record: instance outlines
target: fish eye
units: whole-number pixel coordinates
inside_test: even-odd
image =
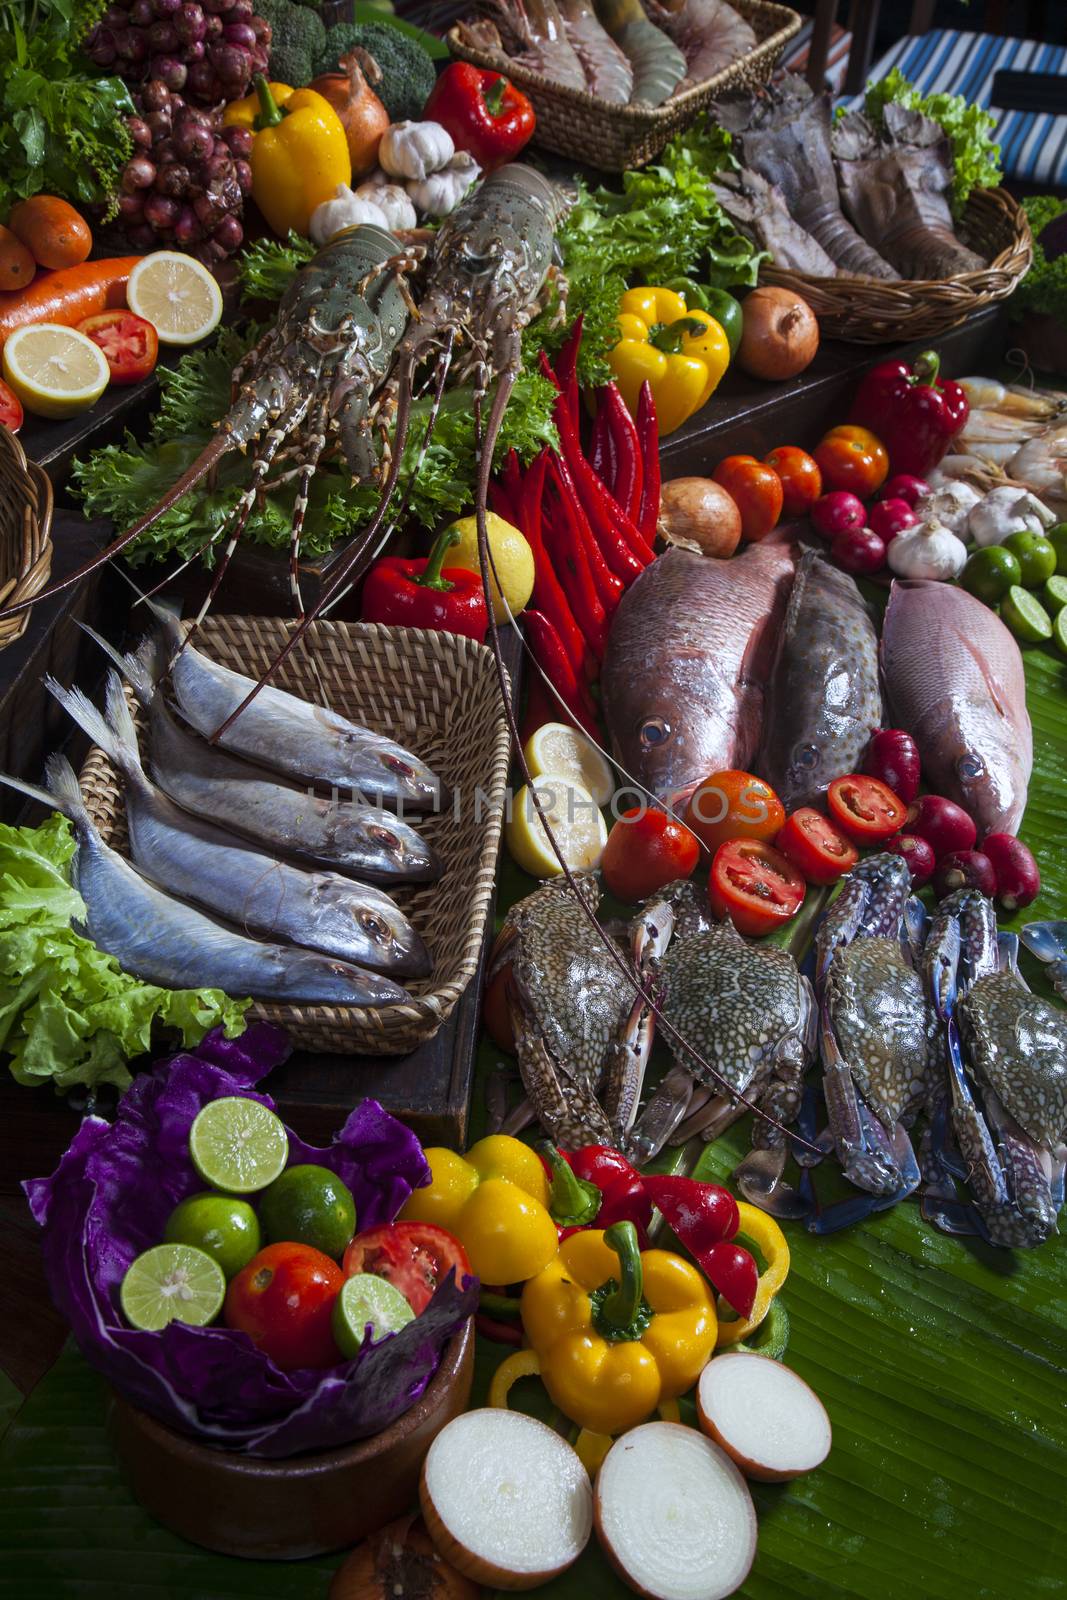
[[[813,744],[807,744],[796,748],[793,760],[794,766],[802,770],[810,771],[818,765],[820,757],[818,747]]]
[[[368,837],[388,851],[400,853],[400,843],[395,834],[385,827],[377,824],[370,824],[367,829]]]
[[[389,936],[389,929],[382,919],[370,911],[363,911],[359,917],[360,925],[366,933],[376,940],[383,941]]]
[[[414,776],[414,769],[400,757],[387,753],[382,758],[383,764],[394,772],[409,778]]]
[[[658,717],[653,717],[645,721],[640,728],[639,735],[641,744],[646,750],[664,743],[672,737],[672,731],[669,724],[663,719]]]
[[[965,752],[957,761],[957,772],[961,779],[968,780],[980,777],[985,770],[985,765],[981,758],[974,752]]]

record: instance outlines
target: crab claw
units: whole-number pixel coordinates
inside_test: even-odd
[[[746,1200],[777,1218],[785,1220],[806,1220],[812,1209],[812,1202],[799,1190],[782,1181],[788,1153],[784,1146],[777,1148],[752,1149],[733,1172],[733,1180]]]

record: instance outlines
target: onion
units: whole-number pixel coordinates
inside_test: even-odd
[[[139,28],[147,28],[152,24],[155,14],[152,0],[133,0],[128,15],[128,23],[132,26]]]
[[[155,21],[148,30],[147,36],[152,53],[161,55],[168,55],[178,47],[180,41],[178,31],[169,19]],[[167,81],[165,74],[153,71],[152,75],[160,77]]]
[[[205,18],[205,40],[210,41],[221,38],[224,24],[221,17],[215,14],[207,14]]]
[[[214,149],[214,137],[210,129],[201,124],[184,121],[175,133],[175,145],[180,156],[186,160],[200,162],[212,157]]]
[[[122,175],[122,186],[127,192],[140,189],[147,189],[155,182],[156,168],[151,160],[142,156],[134,156],[127,162]]]
[[[799,296],[781,287],[765,286],[752,291],[743,302],[743,332],[735,360],[743,371],[752,376],[771,381],[780,381],[797,375],[808,367],[816,354],[819,343],[818,323],[809,305]]]
[[[662,485],[657,531],[667,542],[706,556],[723,558],[732,555],[741,539],[741,515],[736,503],[726,490],[713,480],[699,477],[680,477]]]
[[[257,43],[257,37],[254,31],[247,23],[238,22],[236,23],[225,23],[223,31],[223,37],[226,42],[250,51]]]
[[[153,11],[158,18],[167,18],[175,16],[181,6],[181,0],[153,0]]]
[[[126,125],[131,135],[135,148],[150,151],[153,141],[152,131],[141,117],[132,117],[127,119]]]
[[[736,1352],[714,1357],[703,1370],[697,1388],[697,1409],[700,1428],[721,1447],[747,1477],[776,1483],[815,1469],[826,1459],[832,1443],[831,1423],[822,1402],[806,1382],[782,1363],[754,1353]]]
[[[239,46],[225,43],[213,46],[209,52],[211,63],[219,80],[228,90],[232,88],[243,88],[250,81],[252,69],[251,59],[247,50]]]
[[[210,61],[200,60],[189,67],[187,85],[190,92],[205,100],[213,100],[216,96],[217,80],[214,68]]]
[[[172,163],[159,169],[156,182],[160,194],[173,199],[179,199],[187,193],[192,182],[191,173],[185,165],[178,163]]]
[[[250,156],[255,136],[250,128],[238,126],[233,126],[223,129],[222,138],[233,157],[247,160]]]
[[[227,254],[231,254],[239,248],[243,241],[244,235],[242,225],[235,215],[230,214],[226,216],[217,224],[212,233],[212,239],[224,249]]]
[[[191,245],[200,241],[203,237],[203,228],[200,222],[191,206],[183,205],[175,226],[175,236],[178,243],[183,246]]]
[[[157,231],[173,229],[182,211],[177,201],[157,192],[152,194],[146,199],[143,213],[146,222]]]
[[[390,124],[389,114],[371,86],[381,75],[371,57],[363,50],[353,49],[341,59],[339,71],[323,74],[314,78],[310,87],[330,102],[345,130],[354,180],[364,177],[376,167],[382,136]]]
[[[153,74],[166,82],[171,89],[178,90],[183,88],[187,80],[187,66],[175,57],[163,56],[156,56],[152,58],[151,67]]]
[[[359,1544],[336,1571],[330,1585],[328,1600],[401,1600],[403,1596],[423,1600],[476,1600],[480,1592],[477,1585],[453,1568],[438,1555],[422,1521],[409,1516],[392,1523]]]
[[[234,163],[235,174],[242,196],[247,196],[251,194],[253,179],[251,165],[247,160],[237,159]]]
[[[151,113],[159,113],[169,106],[170,96],[170,91],[167,85],[158,79],[149,79],[140,94],[141,103],[145,111]],[[151,121],[147,119],[152,127]]]
[[[174,26],[178,36],[185,44],[204,40],[206,28],[206,21],[202,7],[193,0],[186,0],[175,16]]]

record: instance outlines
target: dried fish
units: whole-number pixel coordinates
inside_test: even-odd
[[[710,187],[725,211],[756,244],[769,252],[776,266],[814,276],[831,278],[837,275],[837,266],[820,244],[792,218],[782,190],[750,169],[742,168],[738,173],[720,173]]]

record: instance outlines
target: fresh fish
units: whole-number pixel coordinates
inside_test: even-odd
[[[975,820],[979,839],[994,831],[1016,832],[1024,812],[1032,763],[1032,729],[1026,706],[1023,664],[1017,642],[992,610],[961,588],[928,579],[897,580],[892,585],[882,633],[882,665],[892,721],[916,738],[925,777],[932,791],[957,801]]]
[[[66,690],[48,676],[45,687],[124,775],[131,860],[164,889],[220,915],[248,933],[297,944],[378,971],[413,977],[427,976],[433,967],[423,940],[394,902],[379,890],[331,872],[305,870],[274,859],[229,832],[185,812],[147,779],[141,761],[136,732],[117,672],[108,677],[106,720],[78,689]]]
[[[356,801],[326,798],[254,766],[187,731],[169,712],[164,695],[157,685],[167,666],[159,639],[146,638],[135,652],[120,657],[93,629],[85,628],[127,677],[150,718],[149,755],[151,775],[161,789],[185,809],[206,820],[217,822],[284,854],[320,864],[363,881],[391,884],[434,881],[441,875],[442,866],[434,850],[415,829],[392,812]]]
[[[870,735],[883,725],[876,631],[869,611],[853,579],[812,550],[802,556],[791,593],[769,690],[759,772],[774,787],[787,811],[816,802],[834,778],[856,771]]]
[[[267,684],[217,742],[259,764],[309,781],[353,790],[381,801],[419,809],[435,809],[442,801],[441,781],[418,757],[391,740],[358,725],[330,710]],[[255,680],[223,666],[185,642],[184,631],[175,615],[155,606],[172,660],[171,673],[174,691],[183,714],[197,731],[211,738],[257,686]]]
[[[675,547],[660,555],[627,590],[614,617],[602,674],[603,705],[614,750],[625,770],[662,799],[690,790],[713,771],[748,766],[759,747],[766,683],[794,569],[795,549],[787,536],[778,535],[750,545],[730,560],[709,558]]]
[[[374,1007],[410,1001],[409,993],[390,979],[314,952],[246,937],[163,892],[103,841],[88,811],[76,775],[64,756],[53,755],[46,766],[48,788],[42,789],[0,773],[0,781],[44,804],[55,806],[74,823],[78,846],[73,862],[72,878],[86,905],[86,923],[77,929],[117,960],[123,969],[143,981],[171,988],[218,988],[233,996],[250,995],[261,1000]]]

